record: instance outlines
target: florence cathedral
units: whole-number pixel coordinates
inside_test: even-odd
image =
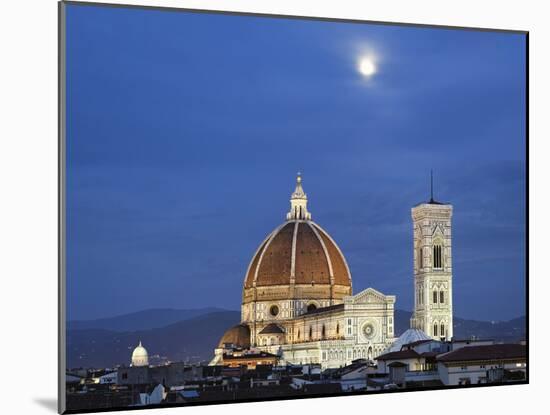
[[[352,275],[344,254],[329,234],[318,224],[314,222],[307,206],[308,200],[302,186],[302,178],[298,175],[295,189],[290,198],[290,208],[285,221],[268,235],[261,243],[251,259],[244,278],[240,324],[228,329],[220,340],[211,364],[221,364],[224,355],[232,350],[266,352],[278,356],[280,363],[300,364],[315,363],[325,368],[342,367],[357,359],[375,360],[377,356],[403,343],[427,338],[450,339],[452,335],[451,205],[437,202],[433,198],[412,208],[413,231],[415,304],[410,328],[397,339],[394,333],[394,307],[396,299],[395,295],[386,295],[370,287],[354,294],[352,290]]]

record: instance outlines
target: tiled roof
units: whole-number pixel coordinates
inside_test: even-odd
[[[239,347],[246,348],[250,347],[250,331],[249,327],[245,324],[239,324],[227,330],[222,337],[218,345],[219,348],[223,348],[225,344],[232,344]]]
[[[437,360],[442,362],[465,361],[492,360],[526,358],[527,351],[525,345],[517,344],[496,344],[494,345],[468,346],[440,355]]]
[[[420,357],[420,354],[419,354],[415,351],[411,349],[406,349],[408,350],[404,350],[393,352],[387,353],[377,357],[376,359],[379,360],[395,360],[399,359],[416,358]]]
[[[351,286],[351,277],[344,256],[329,235],[318,225],[311,221],[302,221],[290,220],[275,230],[262,244],[251,261],[245,281],[245,288],[290,284],[291,278],[294,277],[295,284],[308,284],[331,285],[331,270],[332,270],[334,285]]]

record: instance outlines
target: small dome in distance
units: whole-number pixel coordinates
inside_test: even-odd
[[[148,366],[148,354],[147,350],[143,347],[141,342],[140,340],[139,344],[134,350],[132,354],[132,361],[131,366]]]

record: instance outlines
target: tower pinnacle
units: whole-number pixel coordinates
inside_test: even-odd
[[[302,187],[302,180],[301,173],[298,171],[296,181],[296,186],[294,191],[291,196],[290,202],[291,204],[291,208],[287,215],[287,220],[311,220],[311,215],[307,209],[307,196],[304,191]]]

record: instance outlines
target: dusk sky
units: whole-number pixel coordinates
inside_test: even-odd
[[[297,171],[301,171],[312,217],[339,243],[351,269],[354,293],[369,287],[397,296],[397,309],[413,310],[412,206],[429,198],[430,168],[434,170],[435,198],[453,204],[453,288],[454,316],[473,319],[506,320],[525,314],[525,125],[525,35],[518,34],[165,11],[68,4],[67,9],[67,292],[68,320],[106,317],[149,308],[199,308],[213,306],[239,311],[244,276],[251,257],[264,237],[285,219]],[[376,74],[366,78],[357,69],[359,58],[368,56],[376,65]]]

